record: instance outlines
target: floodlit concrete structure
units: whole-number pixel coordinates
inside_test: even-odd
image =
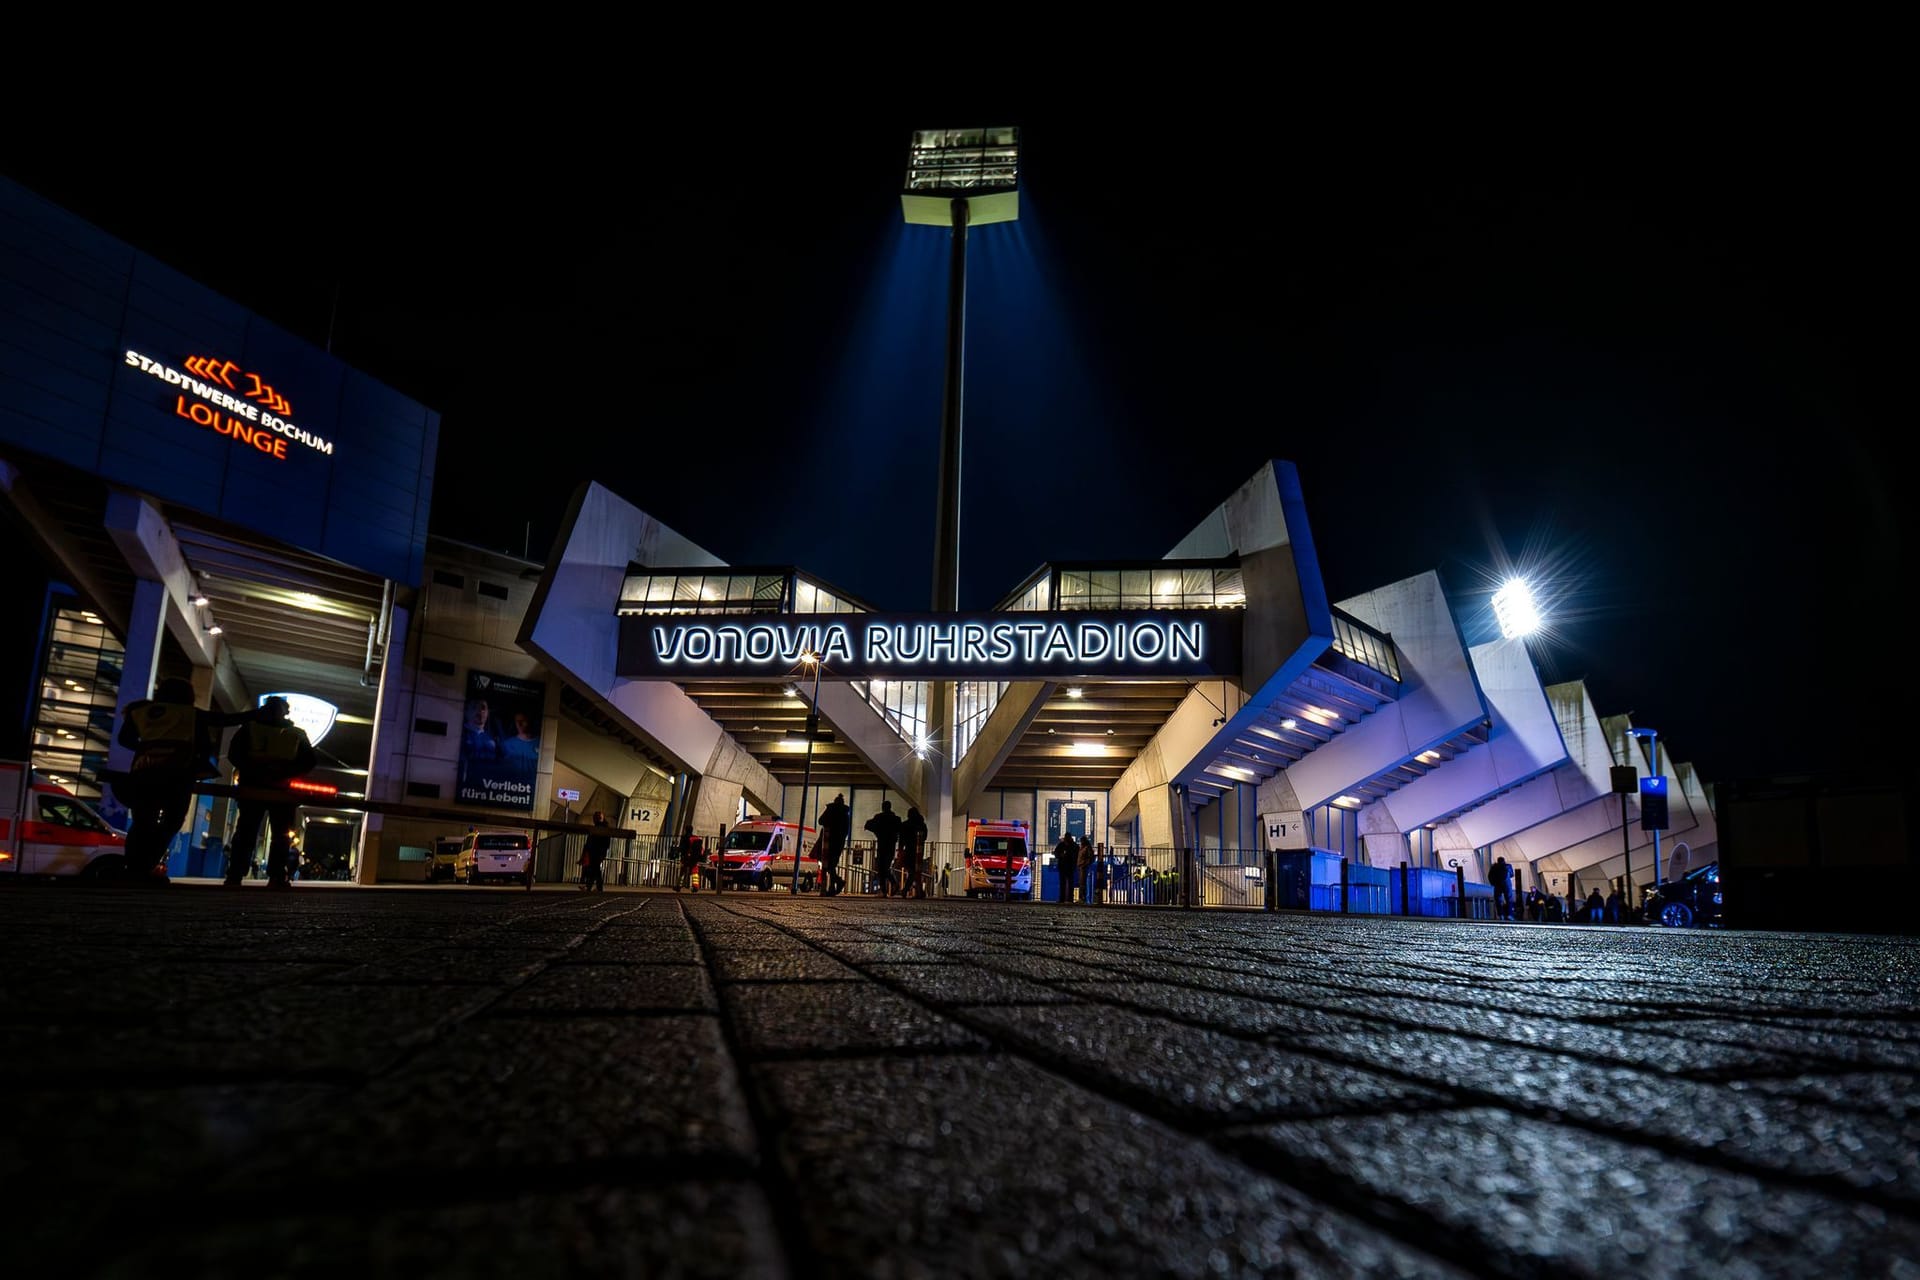
[[[1334,600],[1322,576],[1301,475],[1284,460],[1262,465],[1160,557],[1041,565],[986,612],[957,607],[959,383],[950,379],[934,611],[895,615],[791,565],[733,566],[595,482],[580,487],[544,564],[427,536],[438,416],[15,186],[0,182],[0,247],[8,248],[1,338],[32,357],[0,367],[0,487],[47,619],[20,660],[40,673],[21,750],[45,774],[104,804],[98,777],[125,756],[110,737],[120,712],[167,674],[190,678],[202,704],[237,710],[274,691],[327,700],[337,713],[326,771],[341,804],[309,809],[314,840],[339,846],[348,873],[363,882],[417,878],[425,849],[468,826],[565,824],[598,807],[657,847],[764,814],[809,823],[836,793],[850,800],[856,831],[885,803],[926,814],[939,866],[960,862],[969,819],[1024,819],[1042,855],[1063,835],[1087,835],[1194,903],[1273,904],[1274,854],[1310,854],[1358,870],[1461,871],[1473,882],[1500,856],[1548,886],[1653,875],[1651,841],[1610,790],[1611,767],[1654,768],[1625,717],[1603,715],[1582,684],[1543,686],[1522,638],[1492,639],[1477,602],[1469,618],[1431,570]],[[1017,215],[1017,154],[1012,130],[955,130],[919,135],[902,215],[956,230]],[[1668,865],[1699,866],[1717,846],[1710,791],[1684,762],[1672,769]],[[197,812],[186,839],[211,858],[231,815],[215,802]],[[802,653],[824,657],[817,695]]]

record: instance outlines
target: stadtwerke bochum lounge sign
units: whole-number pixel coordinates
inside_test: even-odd
[[[617,673],[625,677],[681,680],[779,678],[802,669],[803,654],[816,653],[824,660],[827,679],[1195,678],[1239,675],[1242,610],[1216,610],[1035,613],[777,615],[706,618],[636,614],[621,616]]]

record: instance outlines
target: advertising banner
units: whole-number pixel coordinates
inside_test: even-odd
[[[539,764],[545,694],[544,683],[471,670],[468,681],[459,752],[456,798],[459,803],[491,805],[532,812]]]
[[[799,670],[803,653],[820,654],[828,679],[1051,679],[1081,677],[1175,678],[1238,675],[1243,611],[1236,609],[1047,613],[787,615],[710,619],[634,614],[621,616],[617,675],[669,679],[779,678]]]

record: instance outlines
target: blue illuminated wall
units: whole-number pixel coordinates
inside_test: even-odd
[[[411,586],[420,583],[440,416],[26,190],[0,178],[0,444],[73,465],[115,483]],[[292,406],[281,416],[334,445],[330,456],[291,440],[281,460],[178,416],[178,389],[125,362],[129,348],[183,372],[190,356],[214,357],[258,374]]]

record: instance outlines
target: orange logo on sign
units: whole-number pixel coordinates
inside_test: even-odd
[[[293,412],[291,404],[255,373],[243,370],[234,362],[196,355],[188,357],[183,365],[190,373],[218,382],[230,389],[241,390],[230,376],[237,371],[251,383],[250,388],[241,392],[246,398],[257,401],[276,414],[289,415]]]

